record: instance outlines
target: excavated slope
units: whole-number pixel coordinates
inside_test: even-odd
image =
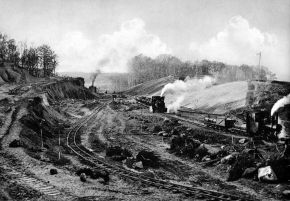
[[[68,78],[70,79],[65,79],[51,83],[41,86],[41,91],[45,92],[46,95],[49,100],[56,100],[68,98],[75,99],[92,99],[96,97],[88,90],[88,89],[84,87],[84,79],[82,78]]]
[[[248,85],[246,81],[237,81],[213,86],[199,91],[190,91],[184,94],[184,100],[180,105],[192,109],[198,109],[210,112],[220,113],[224,113],[230,110],[235,110],[242,107],[246,106],[246,100],[248,89]],[[174,82],[174,77],[166,77],[156,80],[150,81],[137,85],[126,91],[127,94],[132,95],[139,95],[151,97],[153,95],[160,95],[162,89],[166,84]],[[167,106],[172,103],[179,97],[175,94],[167,94],[165,97],[165,102]]]
[[[185,100],[181,103],[181,107],[182,106],[193,109],[197,109],[209,112],[216,113],[220,113],[220,114],[228,112],[230,110],[235,110],[246,106],[246,102],[248,87],[247,81],[239,81],[237,82],[233,82],[217,85],[198,91],[192,91],[185,94],[184,99]],[[175,101],[177,97],[173,95],[166,95],[165,99],[166,105],[167,105]]]
[[[129,95],[137,95],[150,96],[153,94],[157,93],[162,90],[162,89],[166,84],[174,82],[174,78],[172,76],[168,76],[168,77],[161,78],[156,80],[148,81],[137,85],[123,92]]]
[[[27,70],[17,67],[14,66],[8,63],[2,63],[0,66],[0,86],[1,84],[12,83],[19,83],[34,82],[38,80],[38,78],[36,78],[28,74]]]

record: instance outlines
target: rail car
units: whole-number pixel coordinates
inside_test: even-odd
[[[235,134],[247,136],[247,124],[237,125],[236,124],[237,121],[228,117],[224,116],[218,116],[214,114],[208,114],[209,117],[205,117],[203,122],[207,128],[208,127],[218,130],[229,132]]]
[[[245,124],[244,124],[240,125],[241,126],[236,125],[233,127],[229,129],[228,130],[232,133],[240,135],[248,135],[247,132],[247,125]]]
[[[143,96],[139,96],[141,97],[137,97],[136,100],[136,101],[146,105],[149,106],[151,106],[152,102],[151,98]]]
[[[235,124],[236,120],[228,118],[229,117],[215,115],[213,116],[212,114],[208,114],[208,117],[205,117],[204,120],[204,124],[209,127],[215,128],[216,129],[225,130],[227,131],[235,126]]]

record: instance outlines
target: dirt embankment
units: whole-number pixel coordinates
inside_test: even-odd
[[[31,156],[37,159],[42,159],[43,156],[48,158],[48,160],[53,162],[56,157],[57,159],[57,151],[55,147],[58,145],[58,133],[64,133],[64,128],[69,126],[71,122],[70,115],[64,111],[62,111],[60,107],[64,107],[65,105],[60,106],[59,103],[65,100],[69,99],[73,101],[77,99],[81,102],[90,99],[89,102],[92,102],[95,97],[88,89],[84,87],[84,82],[83,78],[68,78],[64,79],[58,78],[54,78],[46,81],[45,80],[36,84],[30,83],[20,85],[15,88],[19,89],[12,94],[7,94],[7,101],[1,104],[3,111],[7,111],[7,113],[14,108],[18,108],[18,110],[14,112],[17,117],[18,115],[17,121],[8,121],[8,119],[1,118],[1,124],[5,125],[7,120],[7,129],[2,131],[3,135],[2,145],[5,141],[5,146],[9,146],[14,139],[19,140],[15,145],[24,147],[26,152]],[[13,128],[17,128],[17,134],[10,133],[9,127]],[[11,99],[13,105],[5,103]],[[47,151],[43,152],[43,147]],[[21,90],[24,88],[29,90]],[[21,110],[21,114],[17,111]]]
[[[23,126],[22,130],[20,133],[20,138],[25,147],[28,154],[37,159],[43,159],[49,161],[54,162],[57,157],[58,136],[60,132],[62,138],[64,133],[65,128],[70,126],[71,120],[71,116],[60,108],[60,104],[62,100],[73,99],[73,100],[77,99],[81,102],[88,99],[96,98],[89,90],[84,87],[84,82],[83,78],[68,78],[41,85],[35,88],[36,96],[32,99],[28,99],[26,107],[27,113],[20,120]],[[41,150],[43,148],[47,149],[42,154]],[[68,162],[64,157],[63,162]],[[63,108],[66,105],[62,105]]]
[[[0,66],[0,86],[1,84],[10,83],[22,83],[31,82],[36,80],[39,79],[34,77],[30,75],[29,75],[28,71],[24,69],[13,65],[9,63],[1,63]]]
[[[158,92],[158,95],[160,95],[162,89],[166,84],[174,82],[174,78],[173,76],[170,76],[166,77],[158,79],[145,82],[137,85],[123,92],[129,95],[135,96],[136,95],[146,95],[150,96]]]
[[[86,100],[87,99],[91,99],[95,98],[95,94],[94,96],[88,89],[84,87],[84,79],[82,78],[69,78],[67,79],[63,79],[59,81],[55,81],[55,82],[43,85],[41,87],[40,91],[42,91],[46,94],[49,101],[56,101],[62,99],[68,99],[66,98],[73,99],[82,99]]]

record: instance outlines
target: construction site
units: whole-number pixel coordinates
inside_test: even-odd
[[[94,82],[98,75],[94,74],[91,86],[86,89],[83,78],[62,77],[58,76],[48,79],[37,78],[30,75],[20,68],[2,64],[1,70],[0,103],[0,136],[1,142],[0,173],[1,179],[0,200],[144,200],[284,200],[290,197],[289,179],[290,165],[288,141],[290,117],[289,103],[290,82],[256,80],[229,82],[221,84],[214,84],[206,77],[182,81],[171,76],[146,82],[119,92],[97,90]],[[181,91],[178,87],[180,83],[189,85],[190,90]],[[181,95],[183,101],[178,100]]]
[[[290,200],[290,1],[280,0],[147,0],[0,0],[0,201],[279,201]]]

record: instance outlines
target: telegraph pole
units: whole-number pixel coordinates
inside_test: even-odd
[[[60,138],[60,132],[61,128],[59,127],[63,124],[62,123],[58,123],[58,160],[60,160],[61,155],[61,151]]]
[[[41,142],[41,149],[42,151],[44,146],[43,145],[43,136],[42,125],[44,121],[45,123],[45,120],[43,119],[41,119],[40,126]]]
[[[60,161],[60,155],[61,157],[60,150],[60,128],[58,133],[59,141],[59,151],[58,158]]]
[[[259,79],[261,79],[261,51],[258,53],[257,54],[259,57],[258,70],[259,68]]]

